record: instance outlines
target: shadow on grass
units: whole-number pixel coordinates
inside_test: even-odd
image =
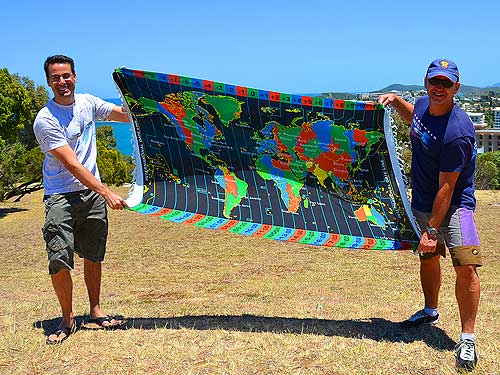
[[[0,208],[0,219],[8,215],[8,214],[20,212],[25,211],[27,211],[27,209],[21,208],[17,208],[9,207],[7,208]]]
[[[408,343],[416,341],[423,341],[430,347],[442,351],[449,351],[453,349],[456,343],[440,328],[433,326],[428,326],[404,330],[400,328],[398,323],[381,318],[372,318],[352,320],[301,319],[297,318],[273,317],[264,317],[252,315],[225,315],[219,316],[201,315],[164,318],[127,318],[127,323],[124,329],[141,329],[145,330],[162,328],[173,329],[215,330],[220,329],[229,331],[287,333],[296,334],[310,334],[328,336],[336,336],[349,338],[370,339],[377,341]],[[43,328],[46,335],[54,331],[59,323],[59,319],[50,319],[34,323],[35,328]],[[77,329],[94,329],[87,327],[89,316],[77,316]]]

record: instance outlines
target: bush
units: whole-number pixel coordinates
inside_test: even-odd
[[[478,155],[477,160],[477,164],[475,174],[475,184],[477,189],[491,190],[492,189],[496,190],[500,188],[500,150],[495,152],[489,152],[483,153]]]
[[[111,185],[120,185],[132,181],[132,173],[134,166],[130,157],[127,157],[120,153],[118,149],[116,149],[116,139],[113,134],[113,130],[111,126],[105,126],[97,128],[97,148],[98,152],[97,161],[98,168],[100,173],[102,182]]]

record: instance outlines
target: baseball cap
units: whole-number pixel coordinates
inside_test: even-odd
[[[432,61],[427,70],[426,78],[432,78],[438,76],[444,76],[451,80],[452,82],[456,83],[459,79],[459,71],[457,65],[453,61],[446,59],[437,59]]]

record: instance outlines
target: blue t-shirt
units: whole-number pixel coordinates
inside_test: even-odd
[[[412,164],[411,168],[412,186],[412,207],[423,212],[432,212],[433,203],[439,187],[439,172],[460,172],[452,198],[451,205],[457,206],[474,210],[476,203],[474,195],[474,173],[477,151],[474,127],[468,115],[456,105],[448,114],[441,116],[431,116],[429,112],[429,98],[425,96],[417,99],[414,109],[410,135],[412,147]]]

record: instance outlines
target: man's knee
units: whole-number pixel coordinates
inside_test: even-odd
[[[477,266],[475,265],[463,265],[461,266],[454,266],[455,271],[458,279],[459,278],[465,280],[474,280],[478,278],[477,270]]]

